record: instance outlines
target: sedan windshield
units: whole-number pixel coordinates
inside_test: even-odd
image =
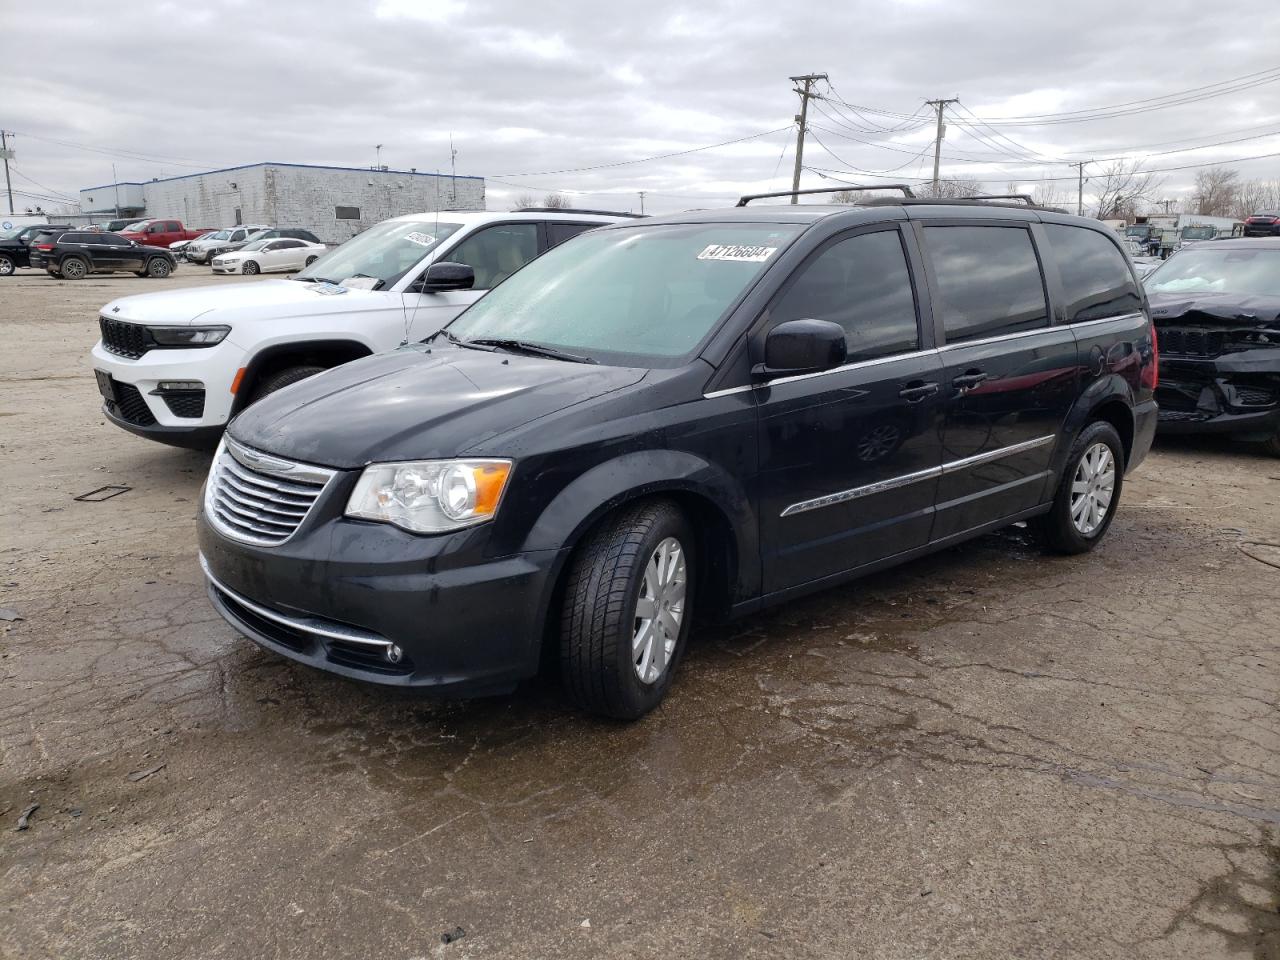
[[[380,289],[388,289],[422,260],[445,239],[461,228],[460,224],[429,221],[389,221],[378,224],[317,259],[314,264],[297,274],[294,279],[314,279],[338,282],[357,277],[381,280]]]
[[[270,241],[268,238],[247,243],[242,247],[240,252],[249,252],[263,249]]]
[[[1198,245],[1173,256],[1145,279],[1145,287],[1149,293],[1177,293],[1192,292],[1229,293],[1243,295],[1280,295],[1280,249],[1208,249]]]
[[[467,310],[447,330],[451,338],[463,341],[504,340],[549,347],[608,364],[670,366],[693,351],[715,327],[723,315],[802,228],[790,225],[705,223],[627,227],[582,234],[522,268]]]

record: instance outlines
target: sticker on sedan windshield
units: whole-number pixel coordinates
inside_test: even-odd
[[[710,244],[698,254],[697,259],[702,260],[732,261],[741,262],[766,262],[776,251],[778,247],[750,245],[732,245]]]
[[[404,240],[423,246],[429,246],[436,242],[436,237],[419,232],[410,232],[404,236]]]

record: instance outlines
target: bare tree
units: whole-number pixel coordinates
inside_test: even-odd
[[[542,206],[547,208],[556,209],[567,208],[571,206],[571,200],[565,194],[549,193],[543,199]]]
[[[1280,180],[1252,180],[1240,182],[1230,216],[1242,220],[1255,213],[1280,209]]]
[[[1228,216],[1234,208],[1241,185],[1238,171],[1221,166],[1204,169],[1197,173],[1195,180],[1195,213],[1206,216]]]
[[[1099,219],[1132,219],[1140,206],[1151,201],[1159,192],[1163,182],[1152,172],[1144,170],[1141,161],[1117,160],[1099,173],[1093,174],[1089,179],[1095,198],[1095,216]]]
[[[525,193],[516,197],[513,202],[513,210],[518,210],[539,205],[535,195]]]
[[[961,199],[971,197],[986,192],[985,184],[973,177],[961,177],[950,179],[940,180],[936,190],[931,182],[923,185],[916,191],[918,196],[929,198],[946,199]]]

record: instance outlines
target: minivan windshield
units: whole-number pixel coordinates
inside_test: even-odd
[[[1229,293],[1243,295],[1280,296],[1280,249],[1211,249],[1218,244],[1211,244],[1209,249],[1199,245],[1184,250],[1168,260],[1145,279],[1144,285],[1149,293]]]
[[[311,265],[292,278],[298,280],[316,279],[338,283],[356,277],[380,280],[379,289],[388,289],[443,241],[461,228],[461,224],[429,221],[387,221],[376,225],[321,256]]]
[[[511,340],[557,349],[606,364],[669,366],[695,349],[739,297],[803,228],[798,225],[767,223],[702,223],[639,226],[590,232],[566,242],[522,268],[460,315],[447,329],[448,336],[460,341]]]

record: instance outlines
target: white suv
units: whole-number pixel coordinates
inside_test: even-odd
[[[496,284],[542,252],[576,234],[626,216],[589,212],[428,212],[385,221],[346,242],[291,278],[134,295],[110,302],[99,313],[101,336],[91,355],[107,418],[136,435],[183,447],[212,447],[233,415],[262,396],[328,368],[432,334]],[[426,277],[432,263],[464,264],[471,270],[443,266]]]

